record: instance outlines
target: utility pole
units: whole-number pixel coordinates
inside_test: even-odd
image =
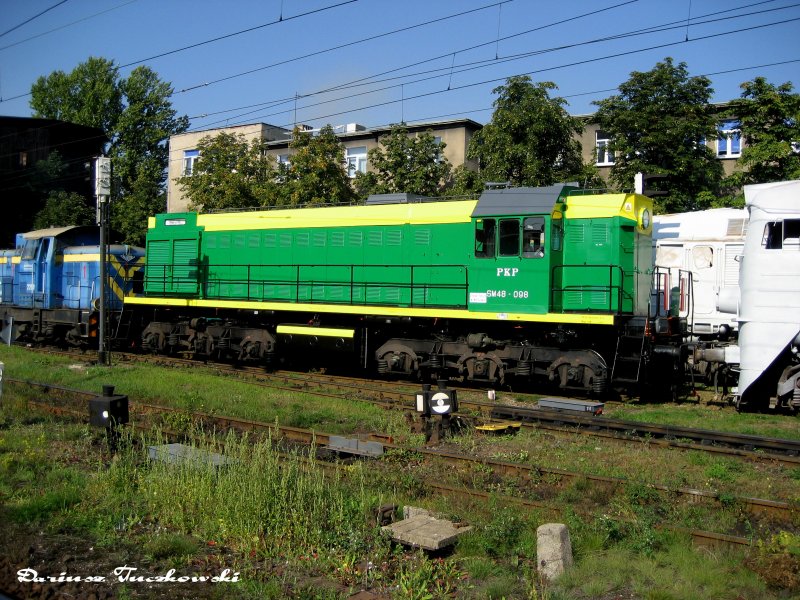
[[[106,293],[107,281],[107,258],[109,209],[111,186],[111,159],[107,157],[96,157],[95,162],[95,195],[97,199],[97,223],[100,227],[100,278],[99,302],[98,363],[104,365],[110,365],[110,354],[107,350],[107,310],[106,303],[107,297]]]

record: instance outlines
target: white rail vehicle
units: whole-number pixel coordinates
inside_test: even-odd
[[[791,181],[745,186],[746,207],[749,212],[749,223],[739,277],[740,296],[738,313],[740,357],[740,376],[734,400],[738,406],[758,406],[768,399],[771,408],[782,406],[800,410],[800,180]]]
[[[654,216],[653,239],[656,266],[674,273],[680,270],[691,272],[693,306],[688,324],[693,335],[703,338],[717,337],[725,339],[738,329],[733,301],[733,311],[723,312],[717,308],[721,298],[726,305],[726,299],[738,296],[739,261],[743,251],[748,220],[747,209],[720,208],[703,211]]]

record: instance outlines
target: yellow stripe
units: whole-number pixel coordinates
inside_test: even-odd
[[[304,326],[278,325],[276,332],[279,334],[288,334],[316,336],[354,338],[354,330],[350,329],[322,328],[323,327]]]
[[[477,201],[455,201],[447,202],[335,207],[265,211],[239,213],[199,214],[197,218],[197,225],[208,231],[266,230],[297,228],[317,228],[330,227],[336,223],[348,226],[371,226],[382,225],[397,226],[405,224],[425,225],[451,223],[469,223]],[[149,227],[155,227],[154,221]]]
[[[649,234],[652,230],[652,222],[653,208],[651,199],[638,194],[600,194],[596,195],[581,195],[569,196],[566,203],[565,218],[571,219],[609,218],[618,216],[635,221],[640,232]],[[647,228],[642,227],[642,214],[645,209],[649,211],[650,221]]]
[[[67,254],[63,255],[63,262],[67,263],[78,262],[100,262],[100,257],[99,253],[95,254]]]
[[[7,258],[5,257],[0,257],[0,264],[7,264]]]
[[[210,300],[176,298],[126,297],[126,303],[131,304],[146,305],[257,310],[287,310],[299,312],[392,316],[409,316],[413,317],[470,319],[494,321],[500,320],[520,322],[564,323],[614,325],[614,315],[590,314],[559,314],[555,313],[537,314],[477,312],[461,309],[436,309],[347,305],[340,305],[242,301]]]
[[[108,275],[108,283],[110,288],[117,298],[121,301],[124,299],[124,292],[116,282],[115,279],[114,274]],[[117,257],[113,255],[108,255],[109,262],[116,274],[120,274],[121,265]]]
[[[13,264],[20,264],[21,260],[21,257],[19,256],[15,256],[11,258],[12,265]]]

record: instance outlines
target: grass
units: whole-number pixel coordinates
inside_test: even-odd
[[[254,445],[235,436],[205,442],[214,451],[224,442],[229,465],[218,469],[201,464],[177,466],[146,460],[146,446],[160,439],[131,436],[114,459],[109,456],[101,437],[86,426],[28,414],[13,386],[7,384],[0,410],[0,536],[23,535],[7,547],[29,547],[22,532],[74,537],[152,573],[174,568],[194,572],[217,572],[226,566],[242,573],[242,583],[217,592],[218,597],[257,598],[343,598],[362,587],[373,587],[398,598],[533,598],[567,600],[623,596],[659,600],[673,598],[781,598],[800,590],[800,583],[785,575],[798,566],[800,551],[795,533],[776,534],[748,553],[695,549],[687,538],[658,529],[661,524],[734,526],[739,515],[735,503],[723,512],[698,505],[683,506],[643,485],[654,472],[665,482],[719,487],[731,494],[763,489],[796,495],[800,471],[718,458],[699,452],[655,451],[579,437],[555,439],[534,431],[501,438],[461,437],[454,445],[475,455],[496,454],[508,461],[626,476],[631,481],[614,493],[606,493],[581,479],[547,497],[561,513],[431,495],[421,480],[425,475],[446,481],[464,477],[518,496],[534,494],[539,487],[497,479],[489,472],[457,473],[452,469],[438,472],[407,450],[390,454],[383,462],[359,464],[333,472],[309,464],[298,454],[281,461],[276,444],[268,439]],[[329,431],[351,431],[362,428],[405,433],[393,414],[348,400],[327,401],[300,394],[275,392],[241,381],[211,376],[202,369],[162,369],[145,365],[70,368],[64,359],[31,354],[14,347],[0,349],[9,377],[45,379],[59,385],[95,389],[108,382],[136,399],[160,400],[171,398],[180,406],[268,421],[307,423]],[[450,556],[435,558],[393,547],[378,532],[373,516],[375,508],[386,503],[421,505],[473,526]],[[536,527],[555,520],[569,525],[576,565],[556,583],[546,584],[536,577]],[[141,591],[133,586],[113,589],[121,597],[140,597]],[[577,508],[592,507],[586,515]]]
[[[610,418],[631,420],[654,424],[667,424],[715,430],[766,437],[800,440],[799,415],[743,413],[738,413],[731,407],[724,408],[688,403],[676,405],[643,404],[632,403],[627,405],[611,407],[604,411],[604,415]]]
[[[407,427],[400,412],[386,411],[370,404],[347,399],[323,398],[300,392],[273,389],[231,377],[216,376],[213,370],[202,367],[167,368],[146,364],[116,364],[111,368],[79,363],[62,356],[32,353],[24,348],[0,346],[0,360],[6,364],[6,377],[31,380],[100,393],[102,385],[114,385],[117,393],[125,394],[135,401],[158,403],[189,411],[199,411],[305,428],[312,428],[331,433],[350,433],[358,431],[380,431],[401,436],[407,433]]]

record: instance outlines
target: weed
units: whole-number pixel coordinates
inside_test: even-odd
[[[498,568],[494,561],[481,557],[471,557],[464,560],[463,566],[472,578],[482,580],[486,579],[498,573]]]
[[[152,537],[144,546],[144,551],[155,560],[159,560],[169,558],[182,558],[190,556],[197,552],[199,546],[197,540],[188,536],[184,535],[168,533],[164,533]]]
[[[489,580],[483,588],[483,592],[486,598],[490,600],[499,600],[512,597],[516,582],[515,577],[508,575],[507,576],[495,577]]]
[[[191,432],[195,429],[194,420],[189,413],[179,411],[177,412],[170,412],[163,414],[162,421],[164,428],[171,431],[179,432]]]
[[[456,590],[456,585],[462,574],[454,562],[441,559],[430,559],[421,553],[401,561],[399,570],[396,577],[398,596],[403,599],[416,600],[431,600],[437,597],[448,597]]]
[[[736,467],[731,463],[718,460],[714,462],[706,468],[705,473],[709,479],[727,483],[734,481],[735,477]]]
[[[494,516],[481,530],[481,536],[484,550],[489,556],[496,557],[509,555],[515,547],[526,524],[522,519],[517,511],[505,507],[494,510]]]

